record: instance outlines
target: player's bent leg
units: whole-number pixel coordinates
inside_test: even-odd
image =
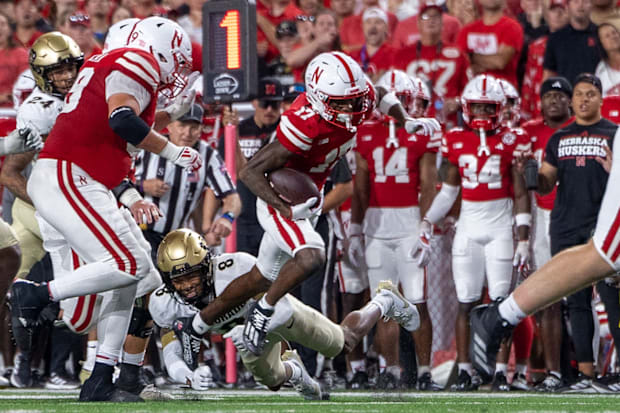
[[[15,233],[7,223],[0,218],[0,305],[2,305],[9,287],[11,285],[20,265],[21,253]]]
[[[17,278],[25,278],[36,263],[42,259],[45,254],[42,237],[40,231],[35,215],[35,211],[32,205],[31,205],[16,197],[12,209],[13,222],[12,227],[14,230],[20,246],[23,252],[21,264],[17,274]]]

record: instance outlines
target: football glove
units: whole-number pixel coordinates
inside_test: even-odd
[[[350,264],[354,267],[359,268],[364,264],[365,260],[365,244],[361,228],[361,224],[357,223],[351,223],[349,230],[349,244],[347,252],[348,259]]]
[[[529,243],[528,239],[523,241],[519,241],[516,248],[513,261],[513,266],[517,268],[518,272],[522,274],[526,273],[529,269]]]
[[[316,197],[311,197],[304,202],[300,204],[290,206],[291,212],[291,220],[298,220],[312,218],[313,216],[317,216],[321,214],[323,203],[323,197],[318,198]]]
[[[194,370],[192,377],[187,377],[191,384],[192,389],[197,390],[207,390],[214,386],[214,382],[212,372],[209,366],[201,366]]]
[[[420,224],[420,228],[418,238],[414,246],[410,252],[411,257],[417,260],[417,265],[420,267],[426,267],[431,257],[431,246],[432,232],[433,230],[432,225],[428,220],[423,220]]]
[[[182,150],[176,160],[173,160],[173,163],[185,169],[191,173],[198,171],[202,165],[202,159],[200,155],[197,151],[192,148],[188,147],[182,147]]]
[[[36,127],[28,125],[26,128],[16,129],[11,132],[4,140],[0,141],[0,155],[16,154],[31,151],[37,151],[41,149],[43,145],[43,140]]]
[[[252,355],[246,347],[243,339],[243,335],[244,325],[238,325],[233,328],[223,335],[224,338],[230,338],[242,357],[246,358]]]
[[[411,134],[415,133],[420,129],[425,135],[432,136],[435,132],[440,131],[441,128],[439,123],[436,119],[432,118],[407,118],[404,126],[407,133]]]

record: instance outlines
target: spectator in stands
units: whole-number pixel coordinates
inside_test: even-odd
[[[303,43],[303,39],[301,45],[293,49],[288,56],[284,56],[286,64],[293,69],[294,79],[295,82],[303,82],[303,76],[307,63],[314,57],[323,52],[334,50],[340,50],[340,42],[337,25],[337,16],[329,9],[323,9],[317,15],[314,20],[313,33],[313,37],[311,41]]]
[[[473,0],[448,0],[446,4],[450,14],[458,19],[462,26],[472,23],[479,18],[479,16],[475,1]]]
[[[331,10],[335,13],[338,19],[338,27],[340,28],[344,18],[354,15],[355,1],[353,0],[331,0],[330,5]]]
[[[84,54],[85,60],[88,60],[91,56],[102,53],[101,47],[97,44],[91,28],[89,15],[79,11],[64,15],[59,17],[59,30],[63,33],[73,38]]]
[[[0,107],[13,107],[12,91],[13,85],[21,73],[29,67],[28,62],[28,51],[22,47],[17,46],[13,36],[13,32],[11,28],[11,22],[7,16],[0,13]]]
[[[285,76],[290,76],[292,80],[292,70],[286,63],[284,56],[289,56],[295,46],[299,41],[296,22],[294,21],[286,20],[277,25],[276,32],[277,45],[280,55],[268,64],[268,71],[270,76],[276,76],[280,77]]]
[[[620,8],[615,0],[593,0],[592,3],[593,7],[590,16],[591,21],[596,25],[600,25],[605,22],[613,24],[620,31]]]
[[[457,18],[449,14],[443,12],[443,2],[439,0],[420,0],[418,12],[413,16],[399,22],[394,33],[392,44],[398,48],[414,44],[420,39],[419,26],[421,11],[433,7],[439,9],[442,22],[440,37],[441,41],[446,44],[455,44],[458,33],[461,29],[461,24]]]
[[[530,43],[534,40],[542,36],[547,35],[549,31],[544,16],[544,11],[543,0],[521,0],[521,7],[523,12],[517,15],[517,19],[524,31],[524,41],[526,45]]]
[[[543,36],[529,45],[527,52],[527,56],[522,84],[522,115],[524,119],[533,119],[541,115],[541,103],[540,90],[543,80],[543,64],[548,36]],[[549,0],[549,6],[545,8],[545,19],[551,33],[555,32],[568,24],[568,16],[566,0]]]
[[[405,71],[408,75],[427,80],[432,88],[433,100],[430,108],[429,115],[439,115],[439,120],[448,129],[456,125],[456,114],[460,106],[459,101],[461,92],[468,80],[468,59],[459,48],[446,44],[442,40],[442,8],[433,2],[420,2],[420,9],[417,16],[420,33],[420,39],[411,45],[403,47],[397,51],[394,61],[394,67]]]
[[[388,18],[386,12],[378,7],[370,7],[364,10],[362,27],[365,39],[365,44],[360,48],[352,51],[348,54],[360,64],[363,71],[374,81],[378,80],[382,74],[391,68],[396,49],[387,43],[388,33]]]
[[[314,16],[323,8],[322,1],[318,0],[297,0],[296,2],[298,7],[300,8],[305,15],[310,16]]]
[[[347,52],[362,47],[365,41],[364,34],[362,28],[363,18],[363,14],[366,9],[372,7],[381,7],[378,0],[362,0],[363,8],[360,13],[344,18],[341,23],[340,28],[340,37],[343,50]],[[388,20],[388,32],[390,41],[398,23],[397,17],[393,13],[387,12]]]
[[[260,80],[258,98],[251,101],[255,111],[253,116],[249,117],[238,123],[238,144],[236,160],[236,166],[237,172],[263,147],[269,143],[274,135],[280,119],[280,112],[284,94],[280,83],[276,78],[266,77]],[[260,243],[264,232],[257,219],[256,212],[256,197],[240,179],[237,183],[237,189],[242,205],[242,209],[237,219],[237,250],[257,256]],[[225,109],[223,119],[223,124],[234,123],[238,122],[237,114]],[[222,138],[218,149],[221,154],[225,154],[225,143]]]
[[[471,67],[474,74],[488,74],[505,79],[517,87],[517,65],[523,43],[523,30],[518,22],[505,16],[503,10],[506,4],[505,0],[479,0],[482,8],[482,18],[464,27],[459,34],[457,42],[462,51],[469,55],[471,63]]]
[[[132,12],[131,9],[118,5],[114,10],[110,18],[110,25],[112,25],[120,21],[130,18],[134,17]]]
[[[15,7],[15,29],[14,38],[17,44],[28,49],[43,32],[37,29],[36,23],[40,18],[40,14],[35,1],[33,0],[17,0]]]
[[[78,10],[78,0],[56,0],[52,3],[55,7],[50,10],[53,18],[52,20],[55,28],[58,26],[58,17],[66,13],[67,12],[71,13]]]
[[[177,21],[180,26],[186,30],[192,41],[202,45],[203,40],[202,29],[202,7],[206,0],[188,0],[189,13],[177,19]]]
[[[601,79],[603,90],[603,97],[614,95],[620,95],[620,30],[610,23],[603,23],[598,28],[598,34],[601,47],[601,60],[596,69],[596,76]]]
[[[111,10],[111,5],[110,0],[87,0],[86,7],[85,9],[89,16],[92,31],[95,38],[99,44],[103,44],[107,32],[109,27],[109,17]]]
[[[574,82],[577,76],[582,73],[594,73],[600,58],[597,46],[597,28],[591,21],[589,16],[592,9],[591,0],[568,0],[568,8],[569,24],[563,28],[549,35],[543,65],[544,70],[543,79],[553,76],[561,76],[567,78],[570,82]]]
[[[132,0],[133,5],[132,10],[134,17],[145,18],[151,16],[156,16],[167,17],[168,13],[168,9],[160,5],[154,0]]]
[[[264,58],[267,63],[277,56],[278,52],[276,45],[277,41],[275,37],[275,29],[280,22],[286,20],[293,20],[298,16],[303,15],[303,12],[296,6],[292,0],[260,0],[256,2],[257,10],[256,16],[257,20],[257,50],[259,57]]]

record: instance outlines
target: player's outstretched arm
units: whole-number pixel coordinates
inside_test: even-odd
[[[283,167],[291,156],[291,152],[281,144],[278,140],[275,140],[266,146],[253,156],[239,172],[239,177],[252,192],[258,197],[277,210],[283,216],[287,218],[292,218],[292,212],[289,205],[282,200],[272,188],[266,176],[267,173]]]
[[[184,360],[183,350],[173,331],[163,328],[161,330],[161,338],[163,350],[164,362],[170,378],[175,382],[189,385],[195,390],[206,390],[214,385],[211,372],[208,366],[199,367],[192,371],[187,365]]]

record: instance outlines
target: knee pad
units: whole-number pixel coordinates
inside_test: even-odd
[[[128,334],[141,338],[147,338],[152,334],[153,328],[152,323],[149,324],[152,318],[146,304],[146,299],[144,297],[136,299],[133,309],[131,319],[128,331]]]

